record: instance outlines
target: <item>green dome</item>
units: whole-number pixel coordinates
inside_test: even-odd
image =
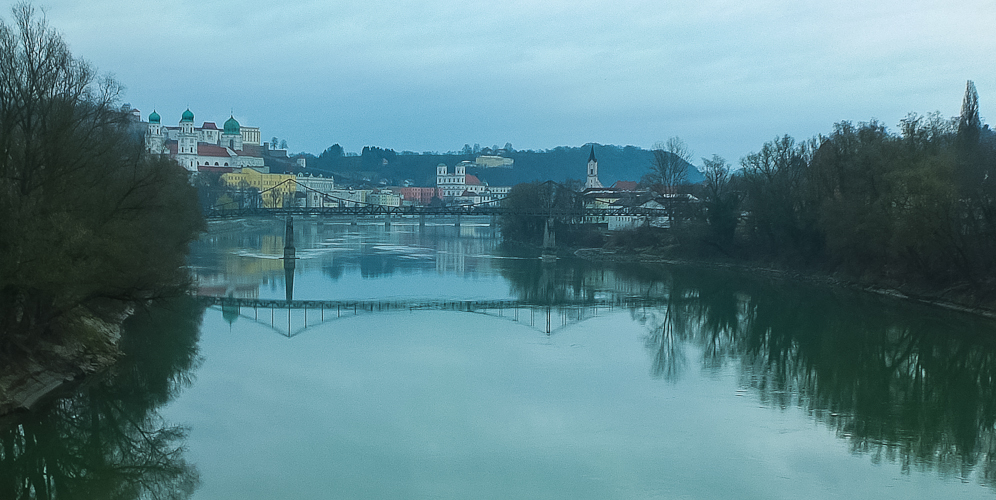
[[[240,125],[238,121],[232,116],[224,123],[224,134],[228,134],[235,135],[240,134]]]
[[[153,111],[149,116],[149,123],[160,124],[161,117],[160,116],[156,111]]]
[[[181,117],[181,123],[184,122],[193,122],[194,120],[194,114],[188,109],[184,111]]]

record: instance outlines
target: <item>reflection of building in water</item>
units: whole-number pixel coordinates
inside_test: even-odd
[[[436,271],[440,274],[454,273],[458,275],[464,274],[466,270],[466,254],[463,246],[459,240],[443,240],[437,246],[437,250],[435,258],[435,263]]]
[[[252,239],[253,245],[239,249],[251,254],[243,255],[229,251],[222,255],[220,265],[214,271],[194,269],[195,278],[199,294],[215,296],[228,296],[242,298],[259,298],[259,285],[284,278],[283,254],[284,238],[278,235],[265,234]]]
[[[452,239],[439,239],[436,244],[436,254],[435,263],[436,271],[441,274],[454,274],[461,275],[469,273],[488,272],[492,269],[491,259],[484,257],[493,251],[494,245],[494,240],[482,235],[482,229],[490,229],[477,227],[460,227],[461,238]]]

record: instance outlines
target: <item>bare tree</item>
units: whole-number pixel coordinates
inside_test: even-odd
[[[99,78],[92,66],[71,54],[62,38],[31,5],[22,2],[12,7],[13,23],[0,19],[0,358],[15,336],[30,336],[49,329],[59,316],[98,301],[148,299],[187,280],[181,271],[187,242],[196,237],[201,224],[196,195],[185,170],[168,158],[147,153],[140,132],[116,103],[121,87],[111,78]]]
[[[653,155],[651,163],[650,179],[654,185],[654,189],[664,197],[664,204],[670,223],[673,224],[677,222],[676,203],[677,188],[687,182],[687,170],[692,154],[687,145],[680,138],[675,136],[664,142],[658,142],[652,151]]]

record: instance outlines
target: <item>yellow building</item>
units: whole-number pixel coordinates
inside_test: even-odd
[[[228,186],[237,189],[255,188],[261,195],[262,207],[267,208],[279,208],[292,205],[296,191],[295,175],[285,174],[277,174],[263,173],[251,168],[243,168],[241,172],[235,172],[223,174],[220,179]]]

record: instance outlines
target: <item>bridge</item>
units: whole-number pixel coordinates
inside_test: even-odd
[[[543,186],[551,199],[558,197],[563,201],[555,206],[547,206],[507,207],[500,199],[473,204],[438,206],[391,206],[369,203],[343,198],[308,187],[293,179],[289,179],[245,199],[212,206],[205,211],[205,217],[209,219],[236,218],[258,216],[284,217],[293,216],[333,217],[338,216],[358,217],[362,216],[399,217],[416,217],[423,220],[427,217],[452,216],[489,216],[514,215],[552,219],[581,221],[587,218],[614,216],[661,217],[667,215],[664,209],[637,207],[586,207],[581,195],[558,183],[551,181],[544,182]],[[309,207],[292,206],[288,207],[267,207],[263,201],[268,193],[286,191],[289,184],[302,191],[316,194],[321,198],[323,206]]]
[[[223,312],[233,317],[242,317],[267,326],[282,336],[291,338],[319,325],[347,316],[376,313],[431,310],[483,314],[525,324],[527,315],[529,326],[549,335],[559,329],[596,316],[601,311],[653,307],[667,302],[667,297],[644,297],[622,296],[604,298],[568,299],[555,301],[503,299],[493,300],[432,300],[420,299],[387,301],[379,300],[293,300],[198,296],[198,301],[207,306],[220,307]],[[286,330],[282,330],[284,313],[286,313]],[[293,320],[295,311],[298,325],[294,327]],[[275,311],[281,311],[279,319]]]
[[[448,206],[402,206],[398,207],[357,203],[356,205],[332,207],[287,207],[271,208],[255,206],[224,208],[212,207],[205,212],[205,217],[209,219],[236,218],[258,216],[284,217],[291,216],[313,216],[324,217],[347,216],[418,217],[457,216],[482,216],[515,215],[538,217],[551,217],[559,219],[580,219],[592,217],[621,216],[652,217],[661,217],[666,215],[664,210],[638,207],[558,209],[552,209],[537,207],[515,208],[503,207],[498,203],[492,202],[470,205]]]

